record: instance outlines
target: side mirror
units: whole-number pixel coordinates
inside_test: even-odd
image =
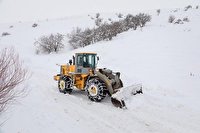
[[[71,66],[72,64],[72,60],[70,58],[69,63]]]
[[[97,58],[96,65],[97,65],[99,60],[99,56],[97,56],[96,60]]]
[[[75,65],[75,56],[73,56],[73,65]]]

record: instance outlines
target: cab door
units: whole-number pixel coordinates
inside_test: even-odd
[[[89,73],[89,69],[87,60],[87,56],[84,54],[76,54],[76,65],[75,63],[76,67],[76,73],[84,74],[88,74]]]

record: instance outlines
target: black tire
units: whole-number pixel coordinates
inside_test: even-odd
[[[94,79],[90,79],[87,84],[87,88],[88,98],[92,101],[94,101],[99,102],[105,98],[107,93],[107,89],[105,83],[101,81],[101,80],[97,78],[92,78]]]
[[[70,94],[72,91],[72,79],[71,78],[66,76],[62,76],[58,82],[58,87],[60,92],[65,94],[68,93]]]

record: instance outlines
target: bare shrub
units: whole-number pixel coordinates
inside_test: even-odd
[[[69,39],[69,41],[68,41],[71,46],[75,49],[79,47],[83,47],[84,45],[82,42],[82,37],[81,36],[82,32],[81,28],[77,27],[78,28],[73,29],[72,32],[67,35]]]
[[[96,13],[96,17],[95,22],[96,26],[100,26],[102,24],[103,20],[103,18],[100,18],[100,13]]]
[[[100,32],[101,30],[100,35],[102,35],[98,37],[100,37],[100,40],[112,40],[113,37],[117,35],[113,35],[115,34],[115,30],[114,32],[115,29],[114,29],[112,24],[109,24],[105,23],[101,25],[103,26],[100,27]]]
[[[193,7],[190,5],[189,5],[185,7],[184,11],[187,11]]]
[[[7,32],[3,32],[2,34],[2,38],[4,36],[12,35],[11,34]]]
[[[112,19],[110,18],[108,18],[108,21],[112,22]]]
[[[31,26],[34,28],[38,26],[38,25],[39,24],[35,23]]]
[[[160,14],[161,10],[159,9],[156,10],[158,17]]]
[[[147,14],[142,13],[138,13],[140,14],[136,15],[136,19],[138,19],[140,27],[144,27],[146,23],[151,21],[151,16]]]
[[[116,21],[118,22],[114,22],[112,23],[113,35],[116,36],[118,34],[123,32],[124,30],[125,32],[124,27],[125,27],[123,23],[123,21]]]
[[[136,28],[139,24],[139,18],[134,16],[130,14],[128,14],[124,20],[125,25],[124,30],[126,31],[132,28],[135,29],[136,29]]]
[[[190,21],[188,17],[184,17],[183,20],[185,22],[189,22]]]
[[[110,18],[111,23],[104,22],[97,20],[100,19],[100,14],[96,14],[95,25],[97,25],[97,27],[91,29],[87,28],[88,29],[83,30],[80,28],[73,29],[73,31],[67,35],[69,39],[69,44],[75,49],[80,47],[84,47],[93,43],[104,40],[108,41],[113,39],[112,38],[123,32],[130,30],[128,29],[132,29],[136,30],[138,26],[142,27],[146,26],[144,25],[151,20],[151,16],[147,14],[141,13],[135,16],[129,14],[123,19],[121,19],[117,21],[112,21]],[[98,23],[96,22],[99,21]]]
[[[88,28],[84,30],[81,35],[82,40],[81,41],[83,45],[83,47],[89,45],[93,42],[93,29],[90,29]]]
[[[13,48],[9,49],[4,48],[6,49],[1,50],[0,55],[0,113],[1,113],[5,110],[6,110],[7,105],[13,102],[16,98],[21,96],[24,94],[25,90],[24,88],[22,89],[21,90],[18,86],[25,80],[27,74],[27,70],[26,69],[22,67],[22,63],[20,62],[18,54],[16,54]]]
[[[100,13],[96,13],[94,17],[91,16],[90,18],[93,20],[94,20],[95,24],[97,27],[101,26],[101,25],[103,22],[103,18],[100,17]]]
[[[52,34],[48,36],[43,36],[39,38],[39,39],[35,41],[34,45],[36,46],[36,53],[47,53],[56,52],[56,53],[62,49],[64,48],[64,46],[63,42],[64,36],[61,34],[57,33],[56,35]]]
[[[174,24],[183,24],[183,21],[181,19],[177,19],[175,23],[174,21]]]
[[[118,18],[123,18],[123,14],[121,13],[117,13],[119,14],[116,14]]]
[[[175,10],[172,11],[174,12],[178,12],[179,9],[175,9]]]
[[[168,19],[169,24],[170,23],[173,23],[175,19],[175,16],[171,15],[170,15]]]
[[[199,9],[199,6],[197,4],[196,9]]]
[[[100,26],[102,23],[103,19],[102,18],[99,18],[95,19],[95,22],[96,26]]]
[[[96,13],[96,18],[99,18],[100,17],[100,13]]]

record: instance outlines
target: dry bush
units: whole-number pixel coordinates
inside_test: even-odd
[[[181,19],[177,19],[174,23],[175,24],[184,24],[182,20]]]
[[[140,14],[136,15],[136,20],[140,21],[139,22],[140,27],[144,27],[146,23],[151,21],[151,16],[147,14],[142,13],[138,13]]]
[[[112,19],[110,18],[108,18],[108,22],[109,20],[112,24]]]
[[[175,16],[171,15],[170,14],[168,21],[169,23],[173,23],[175,19]]]
[[[112,25],[114,24],[111,24],[105,23],[101,25],[101,28],[100,26],[98,31],[100,32],[98,34],[100,35],[98,36],[100,41],[103,40],[112,40],[112,37],[116,35],[114,35],[114,30],[115,30]]]
[[[99,18],[95,19],[95,22],[96,26],[100,26],[102,23],[103,19],[102,18]]]
[[[110,23],[104,22],[103,24],[102,20],[104,20],[100,18],[100,14],[97,13],[96,15],[95,24],[97,27],[91,29],[87,28],[88,29],[83,30],[80,28],[73,29],[73,31],[72,32],[68,34],[69,41],[68,41],[71,46],[75,49],[77,48],[86,46],[94,43],[97,42],[105,40],[108,41],[108,40],[112,40],[112,38],[123,32],[127,31],[130,29],[136,30],[138,26],[142,27],[146,26],[144,25],[151,20],[151,16],[147,14],[141,13],[135,16],[129,14],[123,19],[121,19],[117,21],[113,21]]]
[[[186,11],[192,8],[192,7],[193,6],[189,5],[185,7],[184,11]]]
[[[94,42],[94,29],[90,29],[88,28],[84,30],[82,30],[82,29],[78,27],[74,29],[73,30],[71,33],[67,35],[69,39],[69,41],[68,41],[71,46],[75,49],[80,47],[84,47],[88,45],[89,45]]]
[[[102,22],[103,22],[103,18],[100,18],[100,13],[96,13],[96,19],[94,20],[95,22],[96,27],[97,26],[101,26]]]
[[[160,14],[161,10],[159,9],[156,10],[158,17]]]
[[[20,62],[18,54],[16,54],[13,48],[9,49],[5,48],[6,49],[1,50],[0,55],[0,113],[1,113],[6,110],[8,104],[9,104],[16,100],[16,98],[21,96],[24,95],[25,89],[21,89],[19,86],[25,79],[27,74],[27,70],[26,69],[22,67],[22,63]]]
[[[117,13],[119,14],[116,14],[118,18],[123,18],[123,14],[121,13]]]
[[[128,14],[124,20],[125,25],[123,26],[125,26],[124,29],[126,31],[132,28],[135,29],[136,29],[136,28],[139,24],[139,18],[134,16],[130,14]]]
[[[58,34],[53,35],[55,34],[52,34],[48,36],[43,36],[39,38],[39,39],[35,41],[34,45],[36,46],[36,53],[48,53],[48,54],[53,52],[57,52],[56,53],[62,49],[64,48],[64,46],[63,42],[64,36],[62,34],[56,33]]]
[[[2,34],[2,38],[4,36],[12,35],[11,34],[7,32],[3,32]]]
[[[179,9],[175,9],[175,10],[172,11],[174,12],[178,12]]]
[[[87,15],[92,19],[90,20],[94,20],[95,24],[97,27],[101,25],[103,22],[103,18],[100,17],[100,13],[96,13],[95,16]]]
[[[96,13],[96,18],[99,18],[100,17],[100,13]]]
[[[116,21],[118,22],[114,22],[112,23],[113,35],[116,36],[118,34],[123,32],[124,30],[125,32],[124,27],[123,21]]]
[[[84,44],[82,42],[82,35],[81,37],[82,32],[81,28],[78,27],[74,29],[73,28],[72,32],[67,35],[69,39],[69,41],[68,41],[71,46],[75,49],[79,47],[84,47]]]
[[[39,24],[35,23],[31,26],[34,28],[38,26],[38,25]]]
[[[188,17],[184,17],[183,20],[185,22],[189,22],[190,21]]]

